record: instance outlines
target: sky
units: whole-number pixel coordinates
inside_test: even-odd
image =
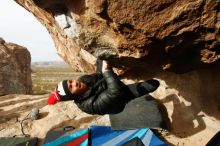
[[[48,32],[44,26],[30,13],[18,4],[12,0],[2,0],[0,6],[0,37],[1,37],[7,42],[12,42],[25,47],[28,49],[31,54],[32,60],[32,62],[45,61],[58,61],[63,60],[57,54],[53,41],[50,36]]]

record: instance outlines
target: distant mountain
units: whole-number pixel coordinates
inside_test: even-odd
[[[69,65],[62,61],[43,61],[41,62],[32,62],[31,66],[34,67],[59,67],[68,68],[69,66]]]

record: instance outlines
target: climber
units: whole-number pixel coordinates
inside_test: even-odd
[[[89,114],[97,114],[101,115],[108,114],[115,114],[121,112],[124,108],[127,103],[132,100],[136,98],[144,95],[154,91],[158,88],[159,84],[158,80],[153,79],[143,82],[127,85],[120,81],[117,76],[113,71],[110,65],[104,60],[98,58],[96,62],[97,68],[95,74],[88,75],[84,75],[80,77],[76,80],[65,80],[60,82],[55,89],[54,93],[48,97],[48,105],[52,105],[60,101],[64,101],[73,100],[80,109],[85,112]]]

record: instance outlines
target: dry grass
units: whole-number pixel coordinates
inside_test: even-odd
[[[71,68],[63,68],[59,67],[59,68],[52,67],[48,68],[44,67],[32,67],[32,84],[33,94],[38,94],[36,95],[43,94],[51,93],[59,82],[66,79],[75,79],[79,76],[83,74],[83,73],[73,71]]]

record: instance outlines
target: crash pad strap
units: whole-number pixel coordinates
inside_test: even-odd
[[[88,128],[84,129],[76,133],[71,134],[57,139],[53,141],[47,143],[42,146],[50,146],[59,145],[63,143],[71,141],[71,143],[73,143],[77,144],[81,143],[80,146],[86,146],[88,141],[88,129],[86,129]]]

